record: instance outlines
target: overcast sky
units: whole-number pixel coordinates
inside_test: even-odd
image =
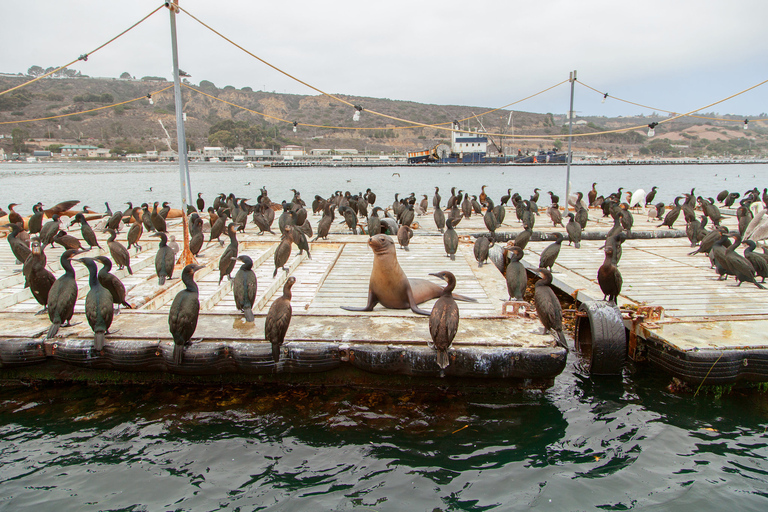
[[[660,109],[686,112],[709,104],[768,79],[766,63],[768,4],[765,0],[618,0],[456,1],[391,0],[384,2],[293,0],[289,2],[182,0],[181,6],[246,49],[308,83],[330,93],[493,108],[517,101],[567,79],[570,71],[577,70],[579,80],[610,95]],[[5,3],[0,41],[3,49],[0,72],[26,72],[30,65],[61,66],[107,41],[157,7],[158,1],[37,0]],[[180,67],[192,75],[191,83],[210,80],[216,85],[301,94],[317,93],[285,77],[240,51],[183,13],[178,16]],[[157,75],[172,79],[169,14],[165,8],[138,27],[74,67],[89,76],[116,77],[126,71],[135,76]],[[602,96],[577,84],[574,110],[584,115],[623,115],[648,114],[652,111],[611,99],[601,105]],[[706,111],[754,116],[768,111],[768,84]],[[521,111],[563,113],[568,111],[569,89],[567,84],[511,108]]]

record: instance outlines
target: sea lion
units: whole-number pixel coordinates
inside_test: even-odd
[[[377,303],[391,309],[410,309],[415,313],[428,316],[430,312],[419,308],[418,304],[441,296],[443,287],[425,279],[408,279],[397,261],[394,241],[389,236],[380,234],[370,238],[368,244],[374,254],[373,266],[369,283],[368,304],[362,308],[341,306],[344,310],[353,311],[372,311]],[[477,301],[469,297],[453,294],[454,299],[475,302]]]

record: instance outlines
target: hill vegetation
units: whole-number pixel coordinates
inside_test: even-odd
[[[462,123],[462,128],[483,128],[490,133],[509,133],[510,110],[500,110],[474,119],[473,115],[490,109],[476,106],[436,105],[377,98],[339,96],[366,109],[432,126],[407,128],[407,124],[363,111],[359,123],[351,120],[355,109],[324,96],[281,94],[229,86],[220,87],[204,79],[198,86],[183,87],[186,135],[190,149],[213,146],[275,149],[284,144],[295,144],[310,149],[355,149],[372,153],[401,153],[424,149],[450,140],[450,121],[472,118]],[[126,71],[119,79],[89,78],[61,71],[56,78],[46,78],[0,97],[0,146],[8,153],[34,149],[56,148],[64,144],[87,144],[108,148],[115,154],[156,150],[176,149],[175,108],[172,84],[163,77],[134,78]],[[768,156],[768,131],[763,123],[751,122],[747,131],[743,130],[743,118],[734,117],[729,121],[689,117],[659,125],[653,138],[646,137],[644,129],[574,138],[574,151],[599,157],[657,156]],[[490,146],[508,153],[530,150],[562,148],[567,140],[568,129],[566,115],[514,111],[511,116],[514,133],[531,135],[526,139],[492,137]],[[600,117],[579,118],[573,134],[598,133],[646,124],[665,119],[661,116],[612,118]],[[41,66],[32,66],[28,75],[0,75],[0,91],[9,89],[45,72]],[[293,121],[299,123],[294,133]]]

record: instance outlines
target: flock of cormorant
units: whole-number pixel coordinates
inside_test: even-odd
[[[606,196],[598,195],[595,182],[585,198],[581,191],[568,198],[567,222],[564,226],[559,196],[549,191],[551,205],[540,210],[538,187],[527,200],[509,188],[496,205],[483,186],[478,196],[453,188],[444,208],[438,186],[431,201],[434,223],[443,235],[445,253],[453,261],[460,242],[455,226],[472,215],[482,215],[488,233],[476,236],[473,253],[480,267],[489,259],[490,250],[498,241],[496,232],[504,223],[508,202],[523,230],[500,250],[510,300],[523,301],[529,277],[521,261],[537,218],[544,210],[554,226],[564,228],[540,254],[538,271],[542,277],[535,284],[533,298],[537,315],[546,331],[555,331],[558,344],[567,349],[562,323],[562,306],[551,288],[553,268],[565,240],[579,250],[582,234],[590,218],[590,209],[614,220],[603,247],[606,256],[596,275],[605,299],[615,304],[623,286],[619,266],[623,242],[632,235],[635,208],[648,207],[648,221],[662,221],[657,227],[673,228],[682,212],[686,225],[685,233],[695,249],[690,255],[707,254],[720,280],[732,275],[738,283],[749,282],[762,289],[768,273],[768,254],[756,252],[757,242],[768,237],[768,190],[751,189],[743,193],[723,191],[715,198],[696,197],[694,189],[675,198],[670,208],[654,200],[658,188],[623,193],[623,188]],[[89,273],[89,290],[85,303],[85,315],[94,333],[94,349],[101,351],[115,314],[128,305],[124,284],[110,272],[113,264],[131,274],[130,247],[141,250],[139,243],[145,230],[160,240],[154,263],[159,285],[173,278],[178,245],[167,235],[168,202],[133,206],[130,202],[125,212],[107,210],[97,228],[110,235],[106,242],[113,260],[105,256],[74,258],[100,244],[86,217],[99,219],[87,206],[76,212],[71,211],[78,201],[68,201],[46,211],[39,202],[26,222],[10,203],[7,215],[0,207],[0,217],[8,215],[8,243],[18,262],[22,262],[25,283],[51,320],[48,338],[55,336],[60,326],[70,326],[78,293],[72,259],[84,265]],[[285,269],[294,244],[311,259],[309,240],[327,239],[338,213],[352,234],[395,236],[401,249],[408,251],[417,218],[427,214],[431,204],[426,193],[419,202],[414,192],[402,199],[397,193],[391,207],[375,206],[376,194],[370,190],[359,194],[337,191],[329,198],[315,196],[309,208],[313,215],[322,215],[313,234],[306,205],[297,189],[291,199],[277,206],[262,188],[254,206],[232,194],[219,194],[207,209],[201,192],[188,212],[189,250],[195,256],[202,250],[207,230],[209,244],[227,234],[230,242],[219,259],[219,284],[226,276],[232,283],[236,306],[251,323],[258,285],[250,256],[238,254],[237,234],[244,232],[250,216],[259,234],[271,233],[277,210],[281,240],[274,254],[274,275]],[[202,266],[190,263],[180,272],[184,288],[174,297],[167,320],[175,345],[173,358],[176,364],[182,364],[184,348],[194,336],[200,308],[198,287],[193,276]],[[440,368],[448,366],[447,352],[458,330],[459,312],[453,293],[457,278],[449,271],[430,274],[447,281],[430,313],[429,330]],[[291,319],[291,290],[296,278],[288,277],[281,296],[271,306],[265,318],[265,337],[272,345],[273,358],[276,363]],[[56,243],[66,249],[60,257],[63,274],[57,279],[46,267],[45,247]],[[737,202],[737,232],[721,225],[722,215],[716,203],[732,209]],[[78,238],[68,235],[61,224],[65,213],[75,213],[69,227],[78,224],[85,249]],[[115,239],[118,231],[128,225],[127,248]],[[233,279],[232,274],[237,261],[243,262]],[[735,250],[744,243],[743,256]],[[207,227],[201,214],[208,212]]]

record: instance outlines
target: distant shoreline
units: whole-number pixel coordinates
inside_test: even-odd
[[[404,161],[392,160],[362,160],[356,159],[347,161],[303,160],[295,160],[281,161],[276,160],[207,162],[203,161],[190,161],[195,164],[226,165],[235,165],[254,168],[267,167],[286,167],[290,168],[303,167],[475,167],[479,166],[502,167],[560,167],[568,164],[565,163],[430,163],[410,164]],[[637,165],[701,165],[768,164],[768,159],[756,159],[752,160],[736,159],[702,159],[680,160],[627,160],[573,161],[571,166],[614,166]],[[24,164],[32,166],[50,163],[110,163],[133,164],[157,164],[178,165],[177,161],[133,161],[109,158],[48,159],[29,162],[21,160],[0,160],[0,164]]]

